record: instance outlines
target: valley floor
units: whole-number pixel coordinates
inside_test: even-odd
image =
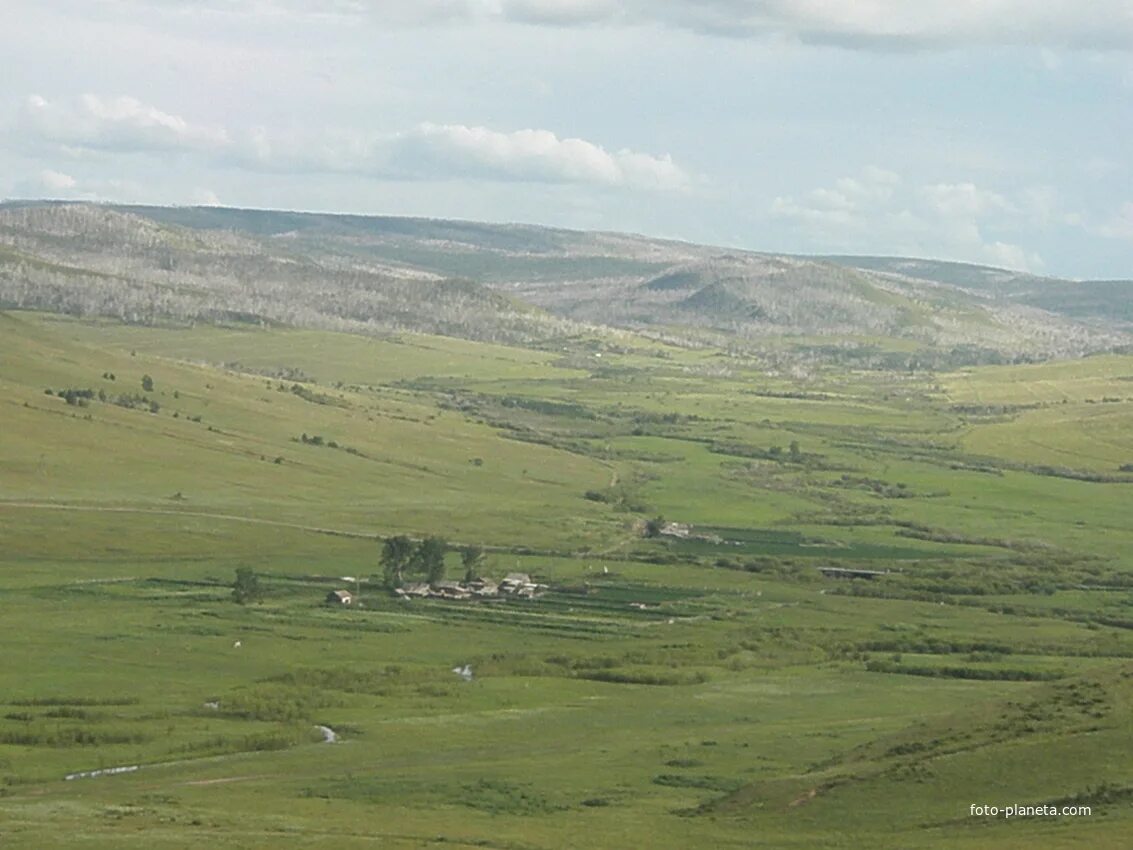
[[[645,339],[573,340],[554,353],[420,336],[373,339],[306,331],[130,326],[0,312],[0,638],[0,843],[6,848],[331,848],[457,846],[528,850],[563,847],[1126,848],[1133,820],[1133,526],[1127,518],[1133,459],[1133,357],[1109,357],[1023,367],[985,367],[952,374],[821,370],[802,382],[722,351],[678,349]],[[397,534],[447,539],[449,578],[462,575],[458,545],[483,546],[485,576],[524,572],[550,589],[537,599],[399,599],[382,586],[381,539]],[[974,817],[971,806],[1089,807],[1089,816]],[[256,573],[264,599],[242,606],[231,597],[239,568]],[[350,607],[325,604],[337,588],[356,594]],[[656,534],[670,522],[688,535]]]

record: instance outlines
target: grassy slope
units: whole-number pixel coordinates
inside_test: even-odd
[[[285,390],[295,384],[180,363],[133,348],[92,349],[65,323],[34,324],[6,315],[2,337],[7,430],[2,499],[44,500],[225,513],[368,533],[445,528],[451,538],[495,542],[511,539],[513,525],[500,525],[504,516],[532,529],[533,542],[546,545],[609,535],[596,510],[587,510],[579,495],[588,487],[601,486],[611,475],[601,464],[538,446],[506,440],[486,427],[464,421],[397,389],[369,392],[315,388],[332,403],[314,403]],[[368,374],[374,382],[443,368],[442,362],[456,362],[467,344],[438,341],[392,347],[348,337],[340,357],[355,364],[375,363]],[[95,402],[88,408],[68,407],[60,398],[43,395],[44,388],[94,388],[111,394],[140,393],[142,375],[152,375],[161,411],[156,415]],[[293,442],[305,432],[362,452],[365,456]],[[280,334],[284,350],[298,354],[311,336]],[[543,357],[532,353],[526,363],[504,362],[501,369],[539,370]],[[552,518],[569,507],[575,525],[556,528]],[[195,355],[211,360],[207,331]],[[481,356],[492,364],[497,351],[487,347]],[[391,353],[401,362],[388,364]]]
[[[0,447],[0,621],[19,652],[0,676],[0,836],[6,846],[149,847],[415,847],[436,841],[497,847],[749,846],[753,836],[780,847],[1125,846],[1128,804],[1099,802],[1092,819],[988,823],[967,819],[969,803],[1038,802],[1131,783],[1128,704],[1128,591],[1077,590],[1130,572],[1126,485],[1077,481],[1013,469],[1011,452],[970,446],[986,430],[1024,422],[1040,409],[1003,424],[949,409],[967,400],[957,383],[978,384],[980,404],[1013,403],[1020,376],[988,369],[944,380],[896,375],[822,374],[806,385],[807,398],[780,397],[800,387],[741,360],[638,343],[588,359],[423,337],[384,341],[305,332],[135,328],[0,314],[0,390],[5,438]],[[404,531],[498,544],[681,556],[691,544],[640,542],[625,526],[650,514],[732,529],[738,545],[697,544],[698,565],[493,553],[488,573],[524,568],[557,585],[590,591],[505,607],[397,602],[363,584],[364,611],[329,611],[319,604],[327,589],[376,570],[374,534]],[[84,409],[43,394],[44,386],[139,392],[142,374],[154,377],[158,414],[94,402]],[[1070,676],[1058,682],[953,679],[866,671],[870,659],[907,671],[951,667]],[[1059,393],[1090,398],[1100,365],[1115,377],[1133,372],[1129,359],[1057,366]],[[308,402],[270,378],[190,363],[240,363],[243,370],[301,370],[330,404]],[[861,589],[818,577],[816,564],[888,566],[901,571]],[[265,604],[244,609],[227,600],[233,569],[252,565],[270,590]],[[795,441],[812,461],[795,463],[709,450],[713,444],[761,450]],[[139,762],[148,766],[134,774],[62,783],[66,772]],[[642,505],[637,514],[581,497],[590,488]],[[291,441],[302,432],[334,439],[368,457]],[[1060,696],[1075,680],[1100,701],[1085,708]],[[316,721],[344,733],[342,746],[317,743]],[[472,662],[478,679],[465,686],[448,669]],[[91,733],[90,742],[63,744],[76,729]],[[313,532],[311,527],[355,531],[358,538]],[[935,533],[912,538],[901,521]]]
[[[979,424],[964,440],[964,446],[974,452],[991,454],[1023,462],[1042,463],[1107,472],[1133,462],[1133,362],[1129,357],[1107,356],[1074,361],[1015,367],[998,367],[961,373],[945,378],[949,396],[958,403],[970,405],[991,404],[1024,406],[1014,417]]]

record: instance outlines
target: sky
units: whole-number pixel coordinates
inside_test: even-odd
[[[79,199],[156,204],[199,204],[517,222],[632,232],[770,252],[903,255],[973,262],[1073,278],[1133,278],[1133,0],[366,0],[5,0],[0,38],[0,197]]]

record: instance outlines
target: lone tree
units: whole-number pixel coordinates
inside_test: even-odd
[[[661,516],[656,517],[646,521],[644,529],[644,536],[648,538],[654,538],[659,537],[666,524],[666,520]]]
[[[385,538],[380,559],[385,584],[392,589],[401,586],[414,552],[414,547],[412,541],[404,535]]]
[[[424,574],[428,582],[435,583],[443,580],[445,573],[444,557],[448,547],[446,541],[440,537],[430,536],[421,541],[412,557],[412,571]]]
[[[464,571],[464,581],[469,582],[479,578],[479,570],[483,564],[484,554],[482,547],[473,545],[469,545],[461,548],[461,560]]]
[[[154,383],[152,378],[149,374],[144,374],[141,380],[141,385],[144,392],[152,392],[154,388]]]
[[[232,594],[234,600],[242,605],[261,600],[263,595],[257,577],[250,567],[238,567],[236,571]]]

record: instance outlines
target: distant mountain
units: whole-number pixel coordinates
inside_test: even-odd
[[[1119,327],[1083,323],[1027,303],[931,280],[798,257],[729,252],[675,264],[645,279],[605,278],[554,285],[535,281],[515,284],[514,294],[555,314],[583,322],[598,322],[635,328],[662,327],[698,328],[752,341],[771,336],[822,337],[865,341],[884,338],[903,340],[936,349],[995,352],[1008,356],[1072,356],[1129,343],[1129,336]]]
[[[773,336],[804,345],[817,337],[838,345],[871,346],[899,340],[901,349],[947,352],[956,361],[1080,355],[1131,344],[1133,302],[1128,282],[1074,283],[973,266],[916,259],[855,257],[808,258],[744,252],[630,235],[456,221],[196,207],[153,207],[21,202],[0,205],[0,306],[113,316],[129,321],[273,322],[369,333],[410,330],[523,344],[593,332],[602,326],[653,331],[678,339],[726,338],[745,348],[760,348]]]
[[[20,205],[0,208],[0,306],[41,309],[80,315],[106,315],[132,322],[151,323],[166,320],[193,322],[267,322],[367,333],[409,330],[498,341],[525,342],[575,330],[574,326],[474,281],[449,278],[404,264],[386,263],[340,249],[328,240],[321,250],[308,250],[302,242],[271,234],[268,222],[279,223],[288,214],[236,215],[240,211],[220,211],[223,221],[255,223],[245,231],[223,227],[195,228],[168,223],[180,210],[160,209],[152,217],[136,210],[87,205]]]
[[[845,266],[932,281],[986,294],[1013,303],[1031,306],[1074,319],[1097,320],[1109,326],[1133,331],[1133,280],[1096,280],[1076,281],[1032,275],[992,267],[931,260],[887,257],[830,256],[823,259]]]
[[[702,256],[711,249],[675,242],[620,234],[587,232],[517,224],[492,224],[415,218],[245,210],[211,207],[152,207],[126,206],[114,208],[169,225],[200,230],[221,230],[268,238],[274,243],[295,245],[305,254],[336,257],[441,276],[469,278],[484,282],[504,282],[518,280],[562,280],[578,276],[625,275],[647,274],[684,259]]]

